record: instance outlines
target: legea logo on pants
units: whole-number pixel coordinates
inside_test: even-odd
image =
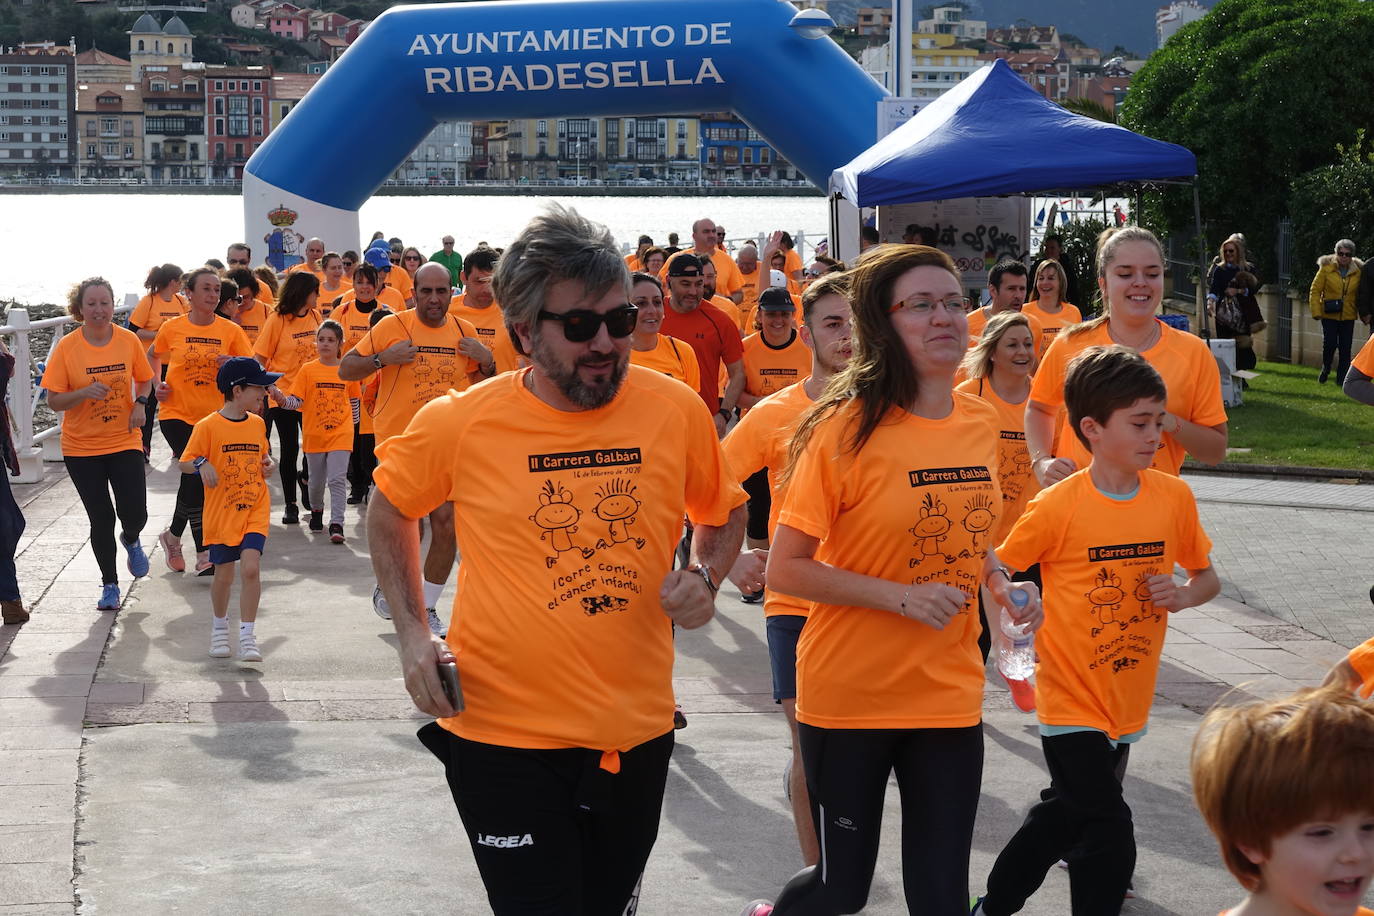
[[[477,841],[478,845],[488,846],[498,848],[514,848],[533,844],[532,836],[528,834],[521,835],[501,836],[482,834],[478,834]]]

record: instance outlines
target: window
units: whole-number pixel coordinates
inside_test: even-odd
[[[199,151],[198,144],[189,144],[189,160],[195,161],[199,159]]]
[[[224,91],[224,82],[221,80],[215,80],[214,83],[214,91]]]
[[[114,118],[100,118],[100,130],[102,135],[109,134],[116,134],[118,131],[118,119]]]
[[[146,50],[145,43],[143,39],[139,39],[137,45],[137,50],[141,52]]]
[[[764,147],[759,150],[759,160],[760,164],[769,164],[771,157],[771,148],[768,147]]]
[[[214,100],[214,114],[220,115],[224,114],[224,97],[216,97]]]
[[[30,66],[22,66],[20,69],[20,74],[25,76],[32,75],[33,68]]]
[[[253,81],[252,92],[263,92],[263,86],[262,81],[258,80]]]
[[[214,118],[214,133],[217,135],[225,135],[225,118]]]
[[[236,159],[240,159],[244,158],[244,144],[240,143],[236,143],[234,146],[234,155]]]
[[[118,144],[113,142],[103,142],[101,145],[101,152],[103,156],[108,156],[112,157],[117,155],[117,150]]]
[[[198,83],[194,80],[188,80],[183,83],[185,91],[190,92],[196,92],[198,88]]]
[[[547,137],[548,130],[546,120],[538,120],[536,126],[536,137]]]
[[[132,119],[124,119],[123,124],[123,136],[128,137],[134,136],[133,123]]]
[[[263,113],[263,99],[260,97],[254,97],[252,100],[252,114],[256,116],[261,116]]]
[[[263,133],[263,118],[254,118],[252,122],[252,131],[253,135],[259,135]]]
[[[134,155],[134,150],[132,144],[124,144],[123,157],[126,159],[133,159]]]
[[[249,136],[249,118],[245,115],[232,115],[227,118],[228,129],[226,135],[236,137],[244,137]]]
[[[687,145],[685,141],[679,141],[677,145],[677,158],[682,159],[687,157],[686,149]]]
[[[88,144],[86,148],[86,157],[90,159],[96,158],[97,154],[97,146],[94,144]]]
[[[151,90],[155,92],[160,92],[165,91],[167,87],[166,83],[159,81],[153,81],[151,84]]]
[[[753,164],[753,148],[745,146],[743,150],[743,162],[746,164]]]
[[[215,158],[222,161],[225,157],[225,143],[215,143]]]
[[[97,132],[96,123],[95,119],[88,119],[86,123],[86,136],[96,136]]]
[[[248,114],[249,109],[247,96],[236,95],[228,97],[228,113],[232,115],[235,114]]]

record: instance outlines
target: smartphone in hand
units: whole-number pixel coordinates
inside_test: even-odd
[[[437,662],[437,671],[445,696],[451,707],[458,712],[462,712],[464,708],[463,696],[455,661]]]

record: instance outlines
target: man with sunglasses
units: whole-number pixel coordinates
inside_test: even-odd
[[[745,382],[742,360],[742,343],[738,325],[716,306],[704,300],[704,273],[702,263],[693,253],[685,252],[674,257],[668,264],[668,300],[661,326],[661,332],[687,343],[697,356],[701,387],[698,392],[704,402],[713,413],[718,436],[723,436]],[[719,375],[722,364],[727,369],[727,386],[722,394],[719,389]]]
[[[442,248],[431,255],[429,260],[444,265],[450,274],[450,285],[455,289],[461,291],[463,285],[460,273],[463,266],[463,257],[455,251],[455,238],[450,235],[446,235],[441,239]]]
[[[227,247],[225,263],[227,270],[244,269],[250,269],[251,249],[246,243],[233,243]]]
[[[377,398],[373,418],[378,455],[385,441],[404,432],[409,422],[426,403],[452,389],[461,390],[496,373],[492,352],[480,343],[472,323],[447,314],[451,290],[446,269],[440,264],[424,264],[417,272],[417,307],[386,317],[369,330],[339,364],[339,378],[344,381],[361,381],[379,373]],[[456,557],[451,504],[444,502],[429,512],[433,535],[424,565],[423,598],[431,631],[440,636],[448,629],[435,610]],[[390,619],[390,610],[379,584],[373,595],[374,610],[385,619]]]
[[[493,911],[504,914],[635,913],[639,882],[657,833],[673,736],[672,626],[701,627],[713,617],[715,592],[742,539],[743,499],[698,399],[679,382],[628,361],[637,310],[629,303],[628,272],[608,230],[554,204],[520,233],[497,263],[494,286],[512,334],[532,366],[425,405],[404,433],[383,445],[367,522],[374,567],[393,608],[406,686],[418,708],[440,720],[421,729],[419,739],[442,761]],[[426,632],[420,595],[418,534],[412,520],[450,502],[465,555],[447,644]],[[670,569],[684,513],[696,526],[691,569]],[[439,667],[455,661],[462,693],[445,693]]]

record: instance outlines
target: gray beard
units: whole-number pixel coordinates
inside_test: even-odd
[[[597,409],[610,403],[617,396],[627,373],[629,352],[624,353],[612,369],[604,386],[596,387],[585,384],[578,375],[576,364],[566,368],[559,366],[543,340],[543,335],[539,334],[534,338],[531,359],[554,384],[563,396],[582,409]]]

